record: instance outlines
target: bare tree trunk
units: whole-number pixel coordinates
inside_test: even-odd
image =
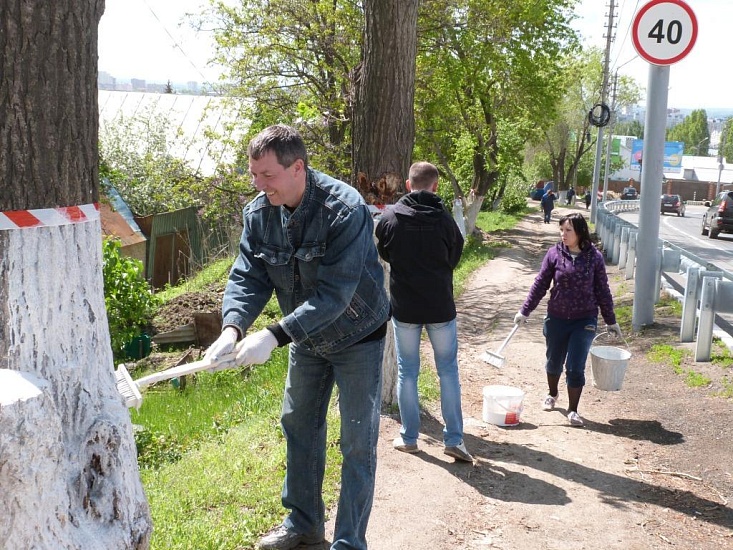
[[[6,1],[0,4],[0,43],[2,47],[0,90],[0,331],[0,461],[0,518],[0,548],[147,549],[152,528],[148,506],[139,476],[130,416],[116,388],[103,289],[101,227],[94,205],[99,200],[98,183],[97,28],[104,9],[104,0],[56,0],[52,2]]]
[[[365,37],[361,71],[356,94],[353,135],[353,179],[369,204],[392,204],[404,191],[404,184],[411,164],[415,130],[414,115],[414,100],[417,39],[417,0],[366,0],[364,4],[365,20]],[[396,403],[396,389],[397,369],[393,338],[389,333],[385,347],[382,404],[392,405]],[[389,271],[385,269],[385,281],[389,280]]]
[[[365,197],[369,202],[392,203],[404,189],[404,183],[411,163],[415,132],[414,113],[414,101],[417,31],[417,0],[368,0],[364,2],[365,19],[365,40],[355,105],[353,136],[353,179],[358,182],[363,194],[368,195],[368,190],[364,189],[364,183],[371,187],[374,197]]]

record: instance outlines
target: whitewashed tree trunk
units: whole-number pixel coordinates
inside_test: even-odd
[[[140,481],[130,416],[116,388],[104,298],[102,272],[101,228],[98,220],[52,227],[0,230],[0,459],[0,549],[146,549],[152,528],[147,501]]]
[[[467,235],[472,235],[476,227],[476,221],[482,205],[483,204],[484,196],[476,195],[472,192],[466,197],[465,222]]]

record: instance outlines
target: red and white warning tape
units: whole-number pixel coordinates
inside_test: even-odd
[[[99,219],[99,207],[98,203],[84,205],[44,209],[10,211],[0,212],[0,230],[34,228],[48,226],[58,226],[91,221]]]

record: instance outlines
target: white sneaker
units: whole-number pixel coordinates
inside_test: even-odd
[[[548,394],[544,399],[542,403],[542,410],[549,411],[553,410],[555,406],[557,397],[552,397],[552,396]]]
[[[473,462],[473,457],[467,450],[463,441],[459,445],[455,446],[447,446],[444,450],[444,454],[452,457],[457,460],[465,462]]]
[[[582,419],[577,412],[573,411],[572,411],[568,413],[567,417],[569,422],[571,426],[583,426],[583,421]]]

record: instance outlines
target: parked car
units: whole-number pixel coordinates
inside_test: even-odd
[[[716,239],[721,232],[728,233],[733,233],[733,191],[723,191],[711,202],[706,200],[704,204],[707,208],[702,218],[702,235],[707,235],[712,239]]]
[[[661,198],[661,213],[664,214],[668,212],[672,213],[676,213],[678,217],[680,216],[685,217],[685,204],[680,195],[672,194],[664,194]]]
[[[638,192],[636,188],[632,187],[625,187],[621,194],[621,200],[638,200]]]

